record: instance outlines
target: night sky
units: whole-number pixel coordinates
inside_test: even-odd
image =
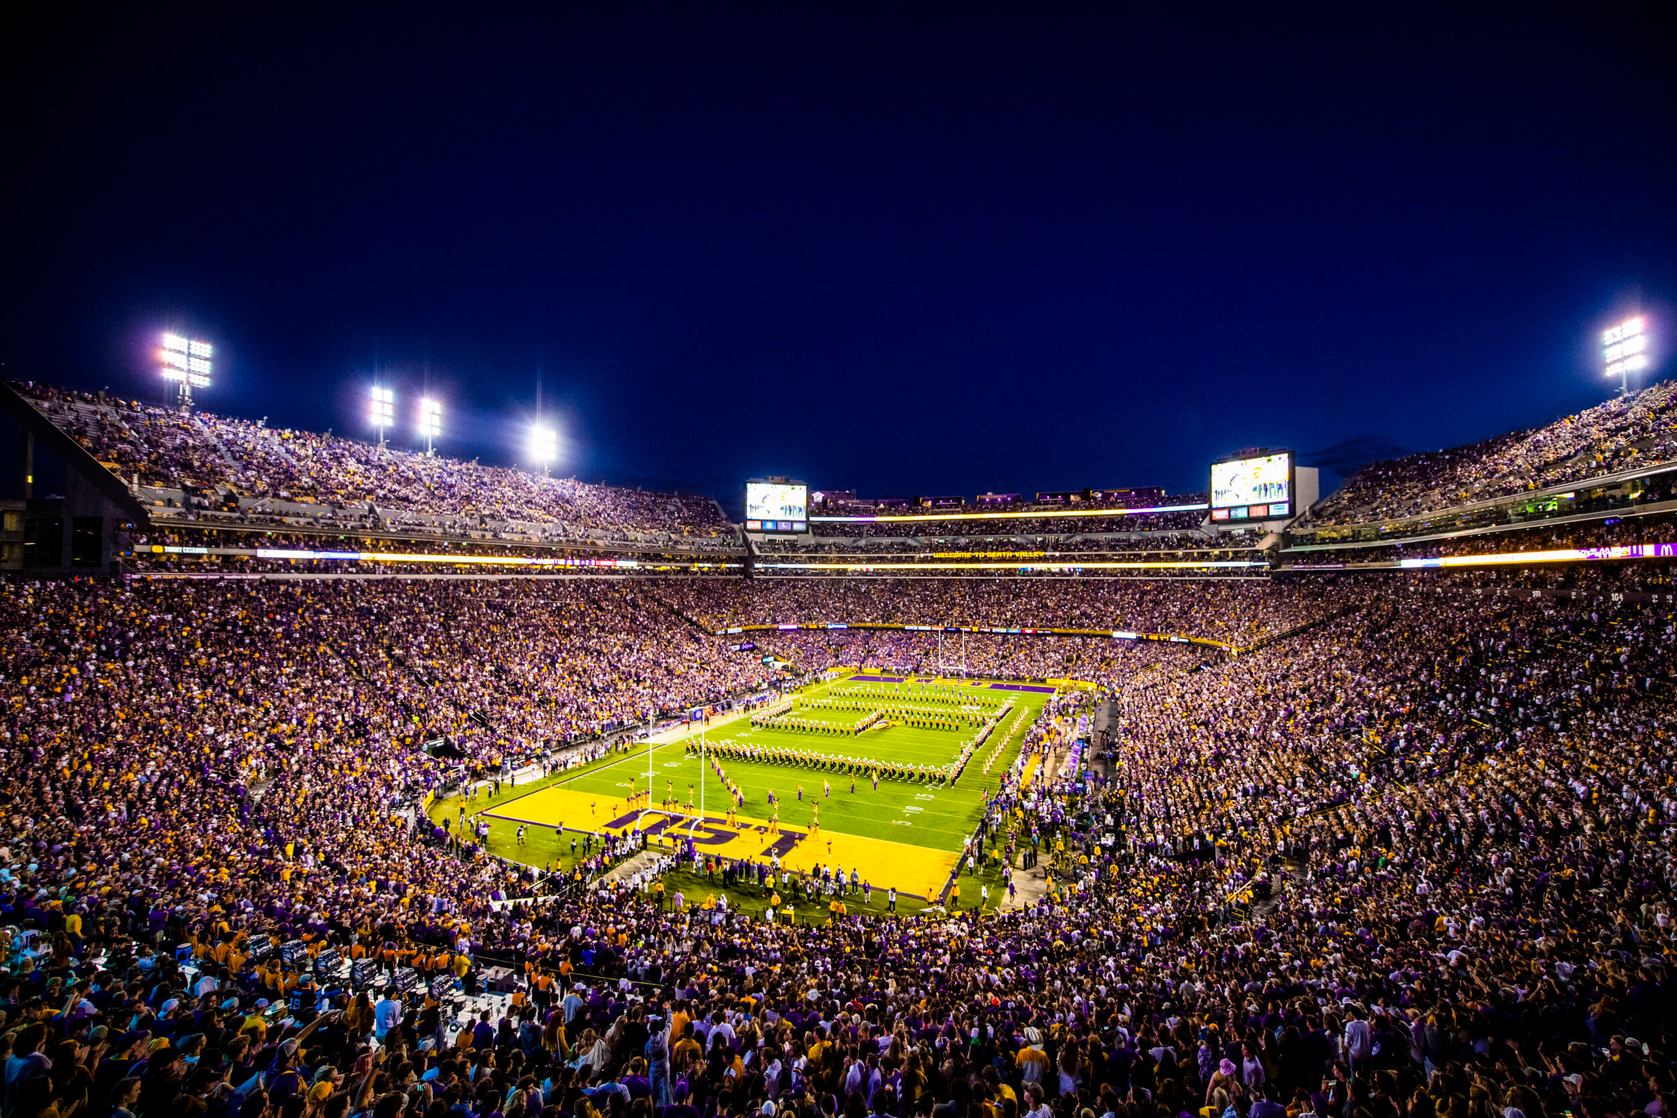
[[[566,436],[564,474],[713,493],[735,510],[744,477],[777,473],[873,496],[1145,485],[1202,490],[1209,458],[1247,445],[1291,446],[1335,475],[1373,457],[1454,444],[1541,422],[1606,399],[1594,338],[1620,312],[1645,309],[1666,335],[1677,271],[1677,91],[1650,4],[1418,17],[1399,5],[1377,17],[1193,9],[1182,24],[1097,9],[1019,5],[1011,12],[786,5],[589,6],[573,19],[484,22],[495,6],[465,6],[438,22],[326,8],[184,17],[76,9],[8,38],[0,357],[6,373],[162,401],[150,354],[164,326],[197,333],[218,345],[218,383],[200,397],[207,409],[366,438],[363,396],[375,373],[395,387],[404,446],[423,385],[445,400],[446,452],[514,462],[538,393]]]

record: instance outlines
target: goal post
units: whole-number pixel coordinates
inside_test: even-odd
[[[966,631],[960,633],[959,664],[950,662],[954,651],[946,648],[945,633],[940,631],[937,635],[936,656],[936,668],[939,675],[955,675],[963,679],[967,678],[967,654]]]

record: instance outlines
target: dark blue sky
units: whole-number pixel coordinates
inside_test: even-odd
[[[1471,15],[1196,14],[1177,24],[1100,9],[1019,5],[1011,15],[843,6],[591,6],[585,17],[487,22],[472,8],[437,22],[326,7],[260,14],[76,16],[10,39],[0,351],[7,372],[161,398],[148,353],[161,326],[190,327],[219,345],[220,374],[207,408],[364,436],[362,395],[376,364],[395,385],[407,426],[424,377],[447,403],[448,451],[510,462],[540,377],[580,477],[734,494],[746,475],[777,472],[876,495],[1139,485],[1202,489],[1209,458],[1244,445],[1288,445],[1343,466],[1391,449],[1432,449],[1547,420],[1605,398],[1592,338],[1612,314],[1640,306],[1664,323],[1677,278],[1677,96],[1649,4],[1568,14],[1523,7]]]

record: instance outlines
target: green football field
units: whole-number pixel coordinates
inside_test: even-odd
[[[849,701],[869,709],[902,708],[936,711],[943,705],[928,701],[928,695],[957,696],[964,690],[984,699],[1013,700],[1014,707],[984,746],[977,750],[953,786],[900,779],[879,779],[877,791],[869,775],[818,771],[797,765],[712,756],[705,765],[684,741],[655,747],[651,759],[654,806],[673,790],[684,810],[692,787],[696,813],[699,778],[705,774],[704,803],[708,816],[725,812],[730,799],[714,764],[746,794],[741,817],[768,820],[772,793],[782,826],[807,829],[819,812],[820,829],[946,850],[959,850],[979,819],[985,797],[1018,755],[1020,741],[1049,696],[1043,693],[1001,691],[955,683],[916,693],[909,684],[848,684],[843,680],[812,686],[799,694],[810,701]],[[724,747],[753,746],[909,765],[941,766],[955,761],[962,742],[977,731],[971,724],[954,730],[916,728],[898,723],[860,736],[826,736],[756,727],[742,717],[703,732],[706,742]],[[593,768],[558,786],[621,801],[626,792],[647,790],[647,755],[644,750],[612,765]],[[801,707],[809,721],[848,727],[865,718],[865,712]],[[1007,735],[987,775],[981,771],[1000,735]],[[1029,712],[1018,721],[1021,707]]]
[[[509,855],[538,864],[568,851],[568,839],[554,842],[555,828],[598,833],[647,828],[664,837],[689,834],[703,797],[703,850],[731,858],[779,857],[791,869],[828,864],[857,869],[873,883],[918,895],[945,877],[980,819],[986,797],[1018,756],[1020,743],[1052,693],[997,681],[857,682],[847,678],[805,688],[788,716],[810,729],[753,725],[747,716],[723,721],[687,739],[609,756],[524,794],[500,797],[483,812],[497,831],[522,825],[545,841]],[[890,767],[939,769],[952,764],[983,722],[1011,702],[987,740],[975,749],[954,783],[889,775]],[[744,749],[781,752],[782,760],[748,759],[737,754]],[[741,790],[745,799],[730,820],[732,801],[724,776]],[[812,753],[825,757],[826,771],[808,765]],[[864,721],[878,724],[858,734],[846,732]],[[700,735],[706,743],[702,760],[696,746]]]

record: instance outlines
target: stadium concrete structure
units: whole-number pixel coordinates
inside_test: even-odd
[[[16,381],[0,390],[21,445],[22,496],[3,508],[0,905],[5,911],[8,1108],[112,1104],[132,1073],[144,1114],[296,1110],[534,1115],[933,1114],[1266,1118],[1304,1114],[1664,1115],[1671,1090],[1677,611],[1677,407],[1668,381],[1540,428],[1366,467],[1328,496],[1283,448],[1207,448],[1207,491],[1117,490],[871,499],[776,479],[752,530],[707,498],[588,483]],[[114,1070],[52,1076],[103,1042]]]

